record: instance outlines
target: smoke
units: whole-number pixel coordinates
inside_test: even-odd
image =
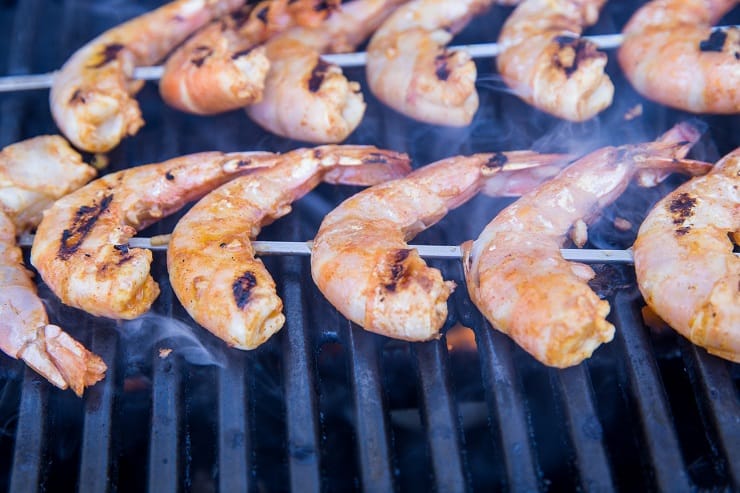
[[[192,364],[201,366],[210,365],[223,367],[225,359],[225,344],[221,341],[214,338],[203,329],[199,328],[195,329],[183,321],[153,313],[148,313],[134,320],[124,321],[117,326],[121,339],[126,362],[148,361],[152,350],[159,351],[161,357],[181,356],[184,360]]]

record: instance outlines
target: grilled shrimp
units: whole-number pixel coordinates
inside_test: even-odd
[[[238,7],[243,4],[244,0],[177,0],[107,31],[80,48],[63,66],[54,79],[50,94],[51,112],[58,126],[67,138],[77,147],[92,152],[104,152],[114,148],[125,135],[134,135],[144,123],[139,106],[132,96],[141,89],[143,82],[132,79],[133,70],[136,66],[156,63],[188,36],[214,18]]]
[[[468,290],[472,300],[496,329],[506,333],[528,352],[544,364],[561,368],[575,365],[591,355],[599,345],[612,339],[615,327],[605,319],[610,309],[608,302],[599,298],[586,283],[596,275],[588,265],[563,260],[559,249],[565,242],[569,231],[577,232],[598,215],[599,210],[615,200],[624,190],[632,178],[637,176],[642,185],[652,185],[669,170],[697,174],[706,173],[711,165],[682,159],[699,136],[699,131],[682,123],[666,133],[658,142],[600,149],[578,160],[554,178],[528,193],[498,214],[485,228],[477,239],[464,245],[464,265]],[[575,242],[581,247],[586,239],[575,233]]]
[[[329,52],[351,51],[369,36],[402,0],[353,0],[332,11],[320,26],[313,28],[296,26],[270,39],[265,45],[271,65],[266,79],[262,101],[247,107],[248,115],[262,127],[278,135],[308,142],[323,143],[335,143],[343,141],[360,123],[366,106],[358,83],[348,81],[339,66],[327,62],[320,57],[320,53]]]
[[[31,261],[50,288],[65,304],[82,309],[94,315],[120,319],[132,319],[147,311],[159,293],[159,287],[149,274],[152,255],[151,250],[129,247],[128,240],[140,230],[168,215],[239,174],[263,166],[271,166],[275,161],[275,155],[270,153],[229,153],[211,152],[183,156],[160,163],[141,166],[110,174],[96,180],[59,200],[46,211],[37,231],[31,253]]]
[[[311,266],[313,279],[323,294],[344,316],[367,330],[400,339],[418,341],[438,338],[447,316],[446,300],[454,289],[454,283],[443,279],[439,271],[427,266],[414,249],[409,248],[407,241],[444,217],[449,210],[462,204],[480,191],[492,195],[506,195],[517,194],[554,175],[566,163],[563,155],[544,155],[526,151],[517,152],[480,154],[448,158],[418,169],[405,178],[374,186],[349,198],[326,216],[313,243]]]
[[[281,328],[285,320],[282,310],[282,303],[276,292],[275,284],[262,262],[255,258],[250,241],[256,237],[262,227],[289,213],[291,209],[291,203],[307,193],[321,181],[359,185],[370,185],[405,175],[410,170],[408,156],[367,146],[326,146],[313,149],[301,149],[282,155],[278,165],[237,178],[210,193],[198,202],[177,224],[168,247],[168,268],[173,289],[183,305],[197,322],[230,345],[242,349],[255,349]]]
[[[248,5],[213,22],[197,33],[168,58],[159,86],[162,97],[170,105],[184,111],[199,114],[212,114],[237,109],[260,100],[270,64],[262,44],[271,36],[295,24],[317,26],[328,14],[333,5],[322,0],[297,0],[288,4],[288,0],[266,0],[255,6]]]
[[[605,0],[524,0],[505,22],[498,40],[502,50],[497,57],[498,70],[507,85],[523,100],[543,111],[571,121],[584,121],[599,113],[611,104],[615,86],[604,71],[607,61],[607,55],[598,51],[592,42],[580,38],[583,28],[595,23]]]
[[[42,136],[8,146],[0,154],[0,287],[0,350],[14,358],[19,358],[57,387],[64,389],[71,387],[78,396],[89,386],[103,378],[106,368],[104,362],[57,326],[50,324],[43,302],[38,297],[31,273],[23,265],[23,254],[16,244],[16,233],[24,232],[35,226],[41,218],[41,212],[55,199],[84,184],[95,175],[94,169],[82,163],[80,156],[59,136]]]
[[[618,53],[619,62],[625,75],[637,91],[647,98],[672,107],[696,113],[718,113],[727,114],[740,112],[740,29],[735,27],[715,32],[711,30],[712,25],[738,4],[738,0],[655,0],[646,4],[634,14],[623,30],[624,39]]]
[[[740,363],[740,258],[733,254],[733,236],[736,243],[740,240],[740,147],[720,161],[708,175],[695,178],[681,186],[658,203],[641,225],[634,247],[634,256],[638,285],[648,305],[673,328],[696,344],[705,347],[710,353]]]
[[[446,51],[445,46],[457,32],[463,29],[470,19],[490,6],[493,0],[415,0],[402,6],[391,15],[374,34],[368,46],[366,70],[369,87],[375,96],[386,104],[403,114],[428,123],[455,126],[465,126],[471,122],[478,107],[478,96],[475,86],[477,72],[475,64],[467,51]]]

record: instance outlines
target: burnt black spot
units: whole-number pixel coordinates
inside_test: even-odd
[[[121,256],[116,264],[120,266],[134,257],[129,253],[129,244],[122,244],[120,245],[114,245],[114,249],[120,252]]]
[[[381,164],[389,162],[387,158],[384,154],[373,152],[366,155],[361,161],[365,164]]]
[[[486,167],[491,168],[501,168],[508,162],[508,158],[505,154],[501,153],[494,153],[491,157],[485,164]]]
[[[57,254],[58,258],[65,260],[69,259],[78,249],[81,244],[92,229],[100,215],[104,213],[108,208],[113,198],[112,194],[104,197],[99,203],[95,203],[91,206],[81,206],[77,211],[73,219],[71,227],[63,230],[59,250]]]
[[[392,292],[396,290],[397,285],[404,276],[405,271],[404,264],[405,261],[408,257],[411,251],[410,249],[400,249],[395,251],[391,260],[390,277],[389,282],[384,285],[385,289]]]
[[[254,47],[251,47],[246,49],[235,52],[231,57],[234,60],[247,55],[253,51]]]
[[[234,299],[238,308],[243,309],[248,302],[252,289],[256,286],[257,282],[255,275],[251,271],[247,271],[233,282],[232,289]]]
[[[451,73],[447,63],[447,60],[450,54],[446,52],[440,54],[435,57],[435,73],[438,79],[442,81],[446,81],[449,77]]]
[[[322,1],[315,4],[313,8],[314,11],[319,12],[330,9],[330,6],[326,0],[322,0]]]
[[[319,160],[323,157],[323,153],[321,149],[319,148],[314,148],[313,153],[313,155],[314,159]]]
[[[83,104],[87,102],[86,101],[80,89],[77,89],[73,94],[70,99],[69,102],[70,104],[81,103]]]
[[[727,33],[723,31],[719,30],[711,33],[709,37],[705,40],[701,41],[699,45],[700,51],[705,52],[722,52],[727,38]]]
[[[193,50],[193,54],[191,58],[191,62],[197,67],[201,67],[208,57],[213,54],[213,50],[209,47],[204,45],[200,45]]]
[[[237,30],[244,25],[249,19],[249,14],[252,6],[245,6],[234,12],[230,16],[234,23]],[[268,9],[264,6],[264,10]]]
[[[319,57],[316,64],[311,73],[308,83],[308,87],[310,92],[317,92],[319,89],[331,65],[327,62],[320,58]]]
[[[246,167],[252,164],[252,161],[248,159],[240,159],[236,164],[238,169],[239,168]]]
[[[594,58],[599,58],[607,56],[598,51],[594,44],[583,39],[566,36],[561,36],[556,39],[559,46],[559,50],[554,56],[553,64],[564,71],[565,77],[569,77],[578,70],[580,64],[584,61]],[[563,51],[569,48],[575,51],[573,54]]]
[[[91,66],[88,68],[100,68],[104,66],[112,61],[117,57],[119,52],[124,49],[124,45],[117,43],[113,43],[104,46],[102,54],[102,60],[97,64]]]
[[[693,216],[694,212],[694,208],[698,199],[685,192],[680,194],[668,203],[668,208],[672,215],[674,225],[678,226],[675,231],[677,235],[681,236],[687,234],[691,228],[683,223]]]
[[[165,174],[165,178],[170,181],[174,180],[175,178],[173,174],[169,171],[168,170]]]
[[[129,251],[129,245],[127,244],[120,244],[118,245],[114,245],[114,249],[115,249],[123,254],[127,254]]]
[[[265,6],[257,12],[256,17],[257,18],[261,21],[266,24],[267,22],[268,10],[269,12],[268,6]]]
[[[227,244],[225,242],[221,242],[219,245],[220,248],[225,248]]]

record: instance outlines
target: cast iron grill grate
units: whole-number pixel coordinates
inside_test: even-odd
[[[91,317],[61,305],[43,285],[39,287],[54,319],[109,363],[107,378],[86,393],[84,400],[53,388],[22,364],[0,356],[0,488],[9,490],[148,491],[445,491],[538,490],[635,491],[740,490],[740,367],[713,357],[673,334],[651,331],[642,324],[640,297],[630,267],[614,267],[601,271],[617,331],[615,338],[582,366],[560,371],[542,367],[485,322],[466,295],[459,261],[432,261],[460,287],[451,298],[448,329],[460,324],[473,330],[477,348],[448,347],[449,339],[415,345],[393,341],[362,331],[338,315],[311,283],[307,258],[292,256],[266,259],[286,306],[286,327],[262,348],[248,353],[225,349],[192,323],[168,287],[163,253],[155,253],[154,273],[163,290],[152,314],[136,325]],[[686,115],[644,102],[644,116],[627,125],[620,116],[640,99],[625,85],[613,61],[608,65],[622,98],[599,119],[579,125],[565,124],[536,112],[509,95],[490,89],[495,77],[481,76],[482,108],[471,129],[449,130],[416,124],[380,106],[370,94],[367,118],[350,143],[370,143],[411,153],[417,166],[456,153],[536,147],[551,150],[590,138],[587,147],[651,138]],[[155,6],[161,2],[16,0],[0,2],[0,68],[4,74],[43,73],[57,68],[75,49],[101,31]],[[289,149],[300,145],[263,133],[239,112],[208,118],[186,116],[164,106],[149,83],[140,96],[147,126],[110,154],[112,170],[202,150]],[[44,90],[0,95],[0,146],[39,134],[56,132]],[[297,204],[293,214],[266,229],[261,238],[299,241],[311,238],[325,213],[354,190],[322,186]],[[477,198],[416,239],[421,244],[455,244],[475,236],[487,219],[509,201]],[[714,158],[738,145],[739,117],[704,117],[709,135],[696,152],[701,157]],[[507,9],[497,8],[460,35],[460,42],[493,41]],[[634,2],[611,2],[593,33],[616,33],[635,7]],[[630,245],[630,233],[615,237],[607,219],[591,233],[594,246],[622,248]],[[614,215],[635,205],[638,219],[667,187],[641,198],[624,199],[611,209]],[[143,235],[169,232],[177,219],[172,217]],[[479,74],[491,74],[490,60],[479,61]],[[362,81],[362,69],[349,69],[350,76]]]

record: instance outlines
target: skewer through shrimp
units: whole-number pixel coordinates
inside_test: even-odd
[[[407,174],[410,170],[408,156],[368,146],[325,146],[312,149],[300,149],[281,155],[278,164],[235,179],[205,196],[177,223],[169,243],[167,262],[172,286],[181,303],[197,322],[230,345],[242,349],[255,349],[283,326],[285,318],[282,312],[282,302],[276,292],[275,283],[261,261],[255,258],[251,243],[262,227],[289,213],[291,209],[291,203],[307,193],[322,181],[358,185],[371,185]]]
[[[380,27],[372,37],[368,47],[366,70],[369,87],[375,96],[396,111],[421,121],[440,125],[463,126],[470,124],[478,107],[478,96],[475,86],[477,72],[474,61],[466,51],[446,51],[445,46],[455,34],[464,28],[472,17],[482,12],[490,6],[493,0],[414,0],[396,10]]]
[[[497,57],[497,68],[506,83],[519,97],[540,110],[571,121],[585,121],[610,106],[615,88],[604,70],[607,62],[607,55],[598,51],[592,42],[580,38],[583,28],[595,24],[605,0],[524,0],[505,22],[498,40],[502,50]]]
[[[605,319],[610,309],[607,301],[599,299],[586,283],[596,275],[589,265],[565,261],[559,251],[570,232],[579,247],[587,240],[582,234],[587,223],[595,218],[601,209],[616,199],[625,189],[633,177],[638,176],[642,185],[652,185],[668,171],[678,171],[691,174],[704,174],[712,167],[708,164],[682,159],[701,134],[689,124],[679,124],[654,143],[602,148],[578,160],[554,178],[526,194],[501,212],[488,224],[477,239],[464,245],[464,264],[467,286],[471,299],[496,329],[510,336],[519,345],[543,364],[562,368],[575,365],[588,358],[599,345],[612,339],[615,327]]]
[[[24,232],[35,226],[41,218],[41,213],[55,199],[84,184],[95,175],[95,170],[83,163],[79,155],[60,136],[42,136],[8,146],[0,152],[0,287],[0,350],[12,357],[23,361],[54,385],[62,389],[70,387],[80,397],[85,388],[102,379],[106,370],[105,363],[57,326],[50,324],[43,302],[38,296],[31,272],[24,267],[22,253],[16,243],[16,233]]]
[[[352,196],[328,214],[323,221],[314,241],[311,256],[311,267],[313,279],[323,294],[344,316],[367,330],[400,339],[418,341],[438,338],[447,316],[446,300],[454,289],[454,283],[443,279],[439,270],[427,266],[416,251],[408,246],[407,241],[445,216],[448,211],[464,203],[480,191],[490,195],[516,195],[555,175],[568,159],[562,155],[545,155],[527,151],[502,153],[491,153],[452,157],[420,168],[405,178],[377,185]]]
[[[129,247],[128,241],[138,231],[175,212],[185,205],[236,176],[260,167],[274,165],[277,155],[263,152],[235,153],[206,152],[179,157],[161,163],[140,166],[109,174],[62,198],[46,211],[37,231],[31,251],[31,261],[47,284],[63,303],[86,311],[94,315],[118,319],[132,319],[146,312],[159,293],[159,287],[149,273],[152,256],[151,250]]]
[[[710,353],[740,363],[740,259],[733,252],[733,241],[740,242],[740,147],[718,162],[709,174],[693,179],[676,189],[657,204],[641,225],[634,247],[635,268],[639,287],[648,305],[673,328],[696,344],[706,348]]]
[[[353,0],[332,11],[324,22],[313,28],[296,26],[270,39],[265,45],[267,56],[271,63],[261,101],[247,107],[247,113],[258,124],[269,131],[281,136],[312,143],[337,143],[345,140],[359,124],[364,114],[366,106],[358,83],[348,81],[339,66],[327,62],[320,57],[320,53],[351,51],[372,33],[402,0]]]
[[[246,5],[236,11],[213,22],[197,33],[171,55],[166,62],[159,86],[162,97],[170,105],[183,111],[199,114],[212,114],[237,109],[260,100],[270,64],[262,44],[271,36],[296,24],[312,26],[318,25],[331,12],[332,4],[323,0],[298,0],[290,3],[286,0],[265,0],[256,5]]]
[[[623,30],[624,38],[618,52],[619,62],[625,75],[636,90],[648,99],[676,108],[696,113],[713,113],[728,114],[740,112],[740,29],[735,27],[713,32],[712,27],[724,15],[738,5],[738,0],[653,0],[642,7],[634,14]]]
[[[177,0],[107,31],[80,48],[63,66],[55,76],[50,93],[50,104],[53,117],[63,134],[76,146],[89,152],[104,152],[113,148],[127,135],[134,135],[144,123],[139,106],[133,97],[145,83],[132,78],[135,66],[155,64],[192,33],[213,19],[242,5],[245,0]]]

